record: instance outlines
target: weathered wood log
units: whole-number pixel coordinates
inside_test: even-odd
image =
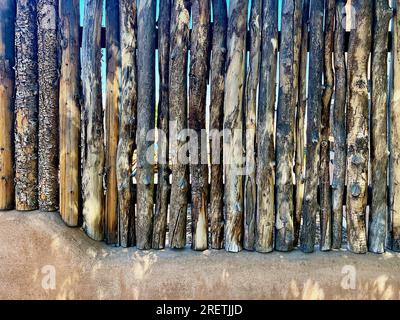
[[[349,90],[347,116],[347,172],[348,176],[347,183],[347,224],[348,246],[349,250],[355,253],[364,253],[367,251],[366,228],[366,214],[368,183],[368,160],[369,152],[368,142],[369,138],[368,133],[369,128],[368,121],[368,62],[371,46],[372,12],[372,1],[360,0],[351,2],[355,10],[355,28],[351,30],[349,46],[348,61],[349,66],[348,71]]]
[[[136,49],[137,45],[136,30],[137,14],[136,0],[122,0],[120,3],[120,33],[121,55],[121,68],[122,72],[121,87],[121,104],[119,112],[119,137],[116,168],[117,172],[118,198],[119,232],[120,246],[127,247],[135,245],[135,212],[133,184],[132,177],[133,156],[136,140],[137,82]]]
[[[190,167],[192,186],[191,192],[192,198],[191,210],[192,220],[192,249],[200,251],[208,249],[208,164],[203,160],[207,160],[207,155],[202,153],[202,135],[206,128],[206,103],[208,72],[209,44],[210,4],[208,0],[191,0],[192,18],[191,53],[190,65],[189,108],[189,128],[196,132],[197,144],[197,148],[191,156],[191,163]]]
[[[276,136],[276,162],[277,166],[276,175],[276,231],[275,248],[279,251],[289,251],[293,249],[294,243],[294,223],[293,219],[294,213],[293,190],[293,171],[295,119],[297,94],[295,82],[299,80],[295,75],[295,66],[294,37],[298,27],[294,25],[295,19],[294,14],[297,0],[284,0],[282,3],[282,22],[280,50],[279,73],[279,85]]]
[[[120,41],[119,18],[119,0],[106,0],[106,26],[107,30],[106,37],[107,90],[106,95],[106,101],[105,122],[106,128],[105,132],[106,136],[106,159],[105,161],[106,171],[105,190],[106,188],[105,207],[105,239],[108,244],[118,244],[118,192],[116,170],[119,128],[120,72]]]
[[[39,208],[43,211],[54,211],[58,209],[59,205],[58,161],[59,157],[59,142],[58,138],[59,130],[58,124],[59,114],[59,98],[58,31],[57,27],[58,21],[58,0],[38,0],[37,5],[38,39],[38,59],[39,93],[39,132],[38,136],[39,150]]]
[[[250,30],[250,39],[251,43],[250,50],[249,63],[247,71],[245,106],[245,122],[246,130],[245,134],[246,140],[246,173],[244,187],[244,232],[243,247],[247,250],[254,250],[255,244],[256,210],[257,193],[256,184],[256,150],[255,146],[256,140],[256,121],[257,99],[260,72],[261,52],[262,4],[262,0],[255,0],[251,2]]]
[[[38,126],[38,85],[37,42],[37,1],[25,0],[18,0],[16,9],[15,40],[16,63],[15,72],[16,79],[15,118],[15,187],[16,209],[22,211],[28,211],[38,209],[38,144],[37,140]]]
[[[14,67],[15,63],[14,50],[14,34],[16,13],[15,0],[2,0],[0,3],[0,91],[0,210],[8,210],[13,209],[14,205],[14,141],[13,137],[14,101],[14,88],[15,76]]]
[[[388,228],[388,247],[395,251],[400,251],[400,159],[400,145],[397,143],[400,138],[400,115],[398,111],[400,107],[400,38],[400,16],[399,11],[400,5],[400,1],[398,0],[397,1],[393,1],[395,10],[393,25],[393,50],[392,54],[393,60],[393,83],[390,84],[392,89],[391,96],[390,116],[391,118],[390,145],[390,155],[391,169],[390,167],[391,176],[389,184],[390,192],[390,207],[389,212],[390,216]]]
[[[226,212],[225,235],[225,250],[231,252],[236,252],[241,251],[243,246],[242,242],[243,238],[242,234],[243,222],[243,175],[244,159],[243,150],[243,103],[244,81],[244,69],[246,54],[246,42],[247,16],[248,0],[231,0],[229,8],[229,16],[228,31],[227,35],[228,43],[225,84],[224,109],[224,130],[229,131],[229,135],[224,135],[224,155],[225,177],[225,206]]]
[[[274,1],[263,1],[262,8],[262,31],[261,35],[262,51],[260,73],[257,126],[257,192],[256,236],[256,242],[255,249],[259,252],[268,252],[272,251],[274,246],[273,241],[275,218],[275,205],[274,186],[275,164],[274,133],[275,106],[276,96],[276,83],[278,40],[278,2]]]
[[[147,135],[150,130],[154,130],[155,126],[155,40],[156,4],[156,0],[140,0],[138,3],[138,50],[137,54],[138,72],[138,97],[137,152],[138,156],[137,169],[137,209],[136,234],[136,244],[138,249],[144,250],[151,249],[152,237],[153,201],[154,179],[154,166],[150,161],[154,159],[154,148],[149,140],[147,142]]]
[[[346,21],[345,0],[336,1],[336,20],[334,40],[334,54],[335,76],[335,98],[332,122],[333,126],[332,130],[334,139],[333,147],[334,153],[332,191],[332,248],[337,249],[341,249],[342,239],[343,207],[344,202],[346,169],[346,120],[345,116],[347,89],[347,75],[345,55],[344,51],[346,27],[344,21]]]
[[[72,1],[60,1],[59,14],[60,42],[61,40],[60,53],[61,62],[60,71],[59,120],[60,131],[59,135],[60,161],[60,213],[65,223],[70,226],[77,226],[79,222],[80,198],[80,153],[79,149],[80,141],[80,117],[81,119],[80,107],[81,93],[79,31],[79,0]]]
[[[224,226],[223,207],[223,153],[222,138],[220,134],[223,128],[224,85],[225,68],[227,47],[227,5],[225,0],[212,0],[213,10],[213,26],[211,72],[211,94],[210,117],[210,131],[216,132],[217,136],[211,136],[212,142],[210,143],[211,161],[211,190],[210,194],[211,228],[211,247],[214,249],[222,249],[223,245]]]
[[[310,15],[310,60],[308,92],[309,92],[307,115],[306,146],[305,175],[305,191],[302,211],[303,223],[301,227],[300,242],[300,247],[303,252],[314,252],[316,228],[316,216],[319,212],[319,206],[317,196],[318,192],[320,143],[320,132],[322,99],[322,83],[323,61],[323,45],[324,39],[323,28],[324,6],[323,1],[312,1]]]
[[[374,0],[374,20],[373,39],[372,62],[372,92],[371,115],[371,175],[372,197],[371,210],[369,216],[369,226],[368,245],[369,251],[376,253],[383,253],[385,250],[388,212],[387,207],[387,167],[388,163],[387,124],[387,108],[388,94],[387,87],[388,83],[387,78],[387,56],[388,36],[388,28],[392,13],[387,0]]]
[[[298,95],[296,118],[296,143],[295,166],[296,188],[294,222],[294,246],[298,246],[301,221],[302,210],[304,191],[304,158],[305,116],[307,100],[307,81],[308,43],[309,34],[308,29],[310,9],[310,0],[302,0],[301,29],[301,40],[300,51],[299,72]]]
[[[169,237],[169,243],[171,248],[184,248],[186,244],[187,199],[187,195],[189,187],[189,182],[188,165],[182,161],[179,156],[179,151],[186,142],[186,137],[179,139],[179,133],[183,130],[187,128],[187,77],[188,55],[189,27],[190,14],[189,11],[189,3],[184,0],[173,0],[172,5],[170,41],[170,72],[169,85],[170,91],[169,98],[170,110],[169,114],[170,120],[174,127],[175,132],[171,132],[171,138],[172,174],[171,197],[172,200],[170,208]]]
[[[153,249],[165,249],[166,236],[167,218],[170,189],[169,147],[168,139],[169,131],[169,68],[170,46],[170,32],[171,10],[171,0],[160,1],[160,10],[158,22],[158,44],[159,74],[160,82],[157,126],[160,131],[158,142],[158,160],[159,164],[158,173],[158,177],[157,194],[153,225],[152,246]]]
[[[334,76],[332,54],[333,56],[333,42],[335,23],[335,0],[325,0],[325,27],[324,50],[324,90],[322,100],[321,122],[320,171],[320,251],[331,251],[332,243],[332,231],[331,202],[330,175],[330,143],[329,139],[330,133],[330,115],[332,98],[334,87]]]
[[[84,229],[88,236],[95,240],[103,240],[104,236],[104,191],[103,186],[104,164],[104,139],[103,114],[101,84],[101,49],[100,45],[102,10],[102,0],[88,0],[85,2],[82,53],[82,67],[83,103],[82,126],[82,190]]]

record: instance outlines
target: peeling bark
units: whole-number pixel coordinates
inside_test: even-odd
[[[295,117],[297,93],[296,91],[298,79],[295,74],[295,67],[298,75],[298,64],[295,66],[295,53],[294,36],[298,27],[295,23],[295,8],[297,0],[284,0],[282,3],[282,25],[280,51],[279,72],[279,83],[278,104],[276,134],[276,161],[277,165],[276,176],[276,231],[275,248],[279,251],[292,251],[294,244],[294,220],[293,183],[294,139]]]
[[[122,247],[135,246],[135,213],[134,196],[132,176],[133,156],[135,146],[137,120],[137,77],[136,54],[137,43],[136,32],[136,15],[137,9],[135,0],[122,0],[120,3],[120,29],[122,81],[121,102],[119,113],[119,138],[117,154],[116,173],[117,177],[118,193],[119,242]]]
[[[320,134],[322,99],[322,83],[323,61],[323,47],[324,39],[323,28],[324,6],[323,1],[314,1],[311,3],[310,24],[310,61],[308,90],[309,94],[307,113],[306,148],[305,173],[305,191],[302,211],[303,223],[301,227],[300,242],[300,247],[302,251],[307,253],[314,251],[316,228],[316,216],[319,212],[319,206],[317,196],[318,192],[319,172],[320,138]]]
[[[325,0],[325,19],[324,60],[324,90],[322,100],[321,125],[320,176],[320,251],[329,251],[332,247],[332,230],[331,201],[330,178],[330,144],[329,140],[330,130],[330,116],[331,104],[334,87],[334,78],[332,54],[333,54],[333,40],[335,24],[335,0]]]
[[[369,154],[368,141],[368,77],[368,62],[371,46],[372,8],[372,1],[360,0],[352,3],[355,9],[356,20],[355,27],[351,32],[350,37],[348,59],[349,66],[348,70],[349,90],[347,118],[347,172],[348,176],[347,201],[347,224],[348,246],[349,250],[355,253],[364,253],[367,251],[366,230],[366,221],[365,217],[366,213],[368,186],[368,158]]]
[[[14,141],[13,137],[14,103],[14,92],[15,76],[14,67],[15,63],[14,52],[14,35],[16,12],[15,0],[2,0],[0,3],[0,210],[9,210],[14,208]]]
[[[297,104],[296,123],[296,146],[295,165],[296,187],[295,203],[294,226],[294,246],[298,246],[301,220],[304,191],[304,163],[305,157],[304,153],[305,123],[305,116],[307,100],[307,77],[308,45],[308,40],[309,38],[308,31],[310,8],[310,0],[302,0],[301,29],[301,38],[299,68],[298,100]]]
[[[214,136],[210,146],[211,154],[211,190],[210,194],[211,218],[211,247],[214,249],[222,249],[223,245],[224,224],[223,209],[223,167],[222,163],[223,159],[222,143],[222,138],[219,133],[223,128],[224,87],[225,79],[224,81],[227,46],[227,6],[225,0],[212,0],[213,10],[213,28],[212,49],[211,72],[211,95],[210,118],[210,130],[218,131],[217,140]]]
[[[57,34],[58,14],[58,0],[38,0],[37,5],[38,37],[38,59],[39,93],[39,196],[39,208],[43,211],[54,211],[58,209],[59,203],[58,164],[59,148],[58,131],[59,107],[59,80],[58,57],[58,38]]]
[[[244,79],[244,69],[246,54],[246,48],[247,12],[248,4],[247,0],[234,0],[230,1],[228,31],[227,35],[228,43],[225,84],[224,115],[224,129],[230,131],[230,137],[224,136],[224,155],[225,177],[225,203],[226,213],[225,236],[225,250],[231,252],[237,252],[242,250],[243,208],[243,162],[244,151],[242,138],[243,132],[243,101]]]
[[[170,33],[171,11],[171,0],[165,0],[160,2],[160,10],[158,24],[158,45],[159,69],[160,85],[158,109],[158,128],[165,136],[159,135],[158,146],[158,156],[159,162],[158,177],[157,194],[154,218],[153,223],[152,249],[164,249],[166,240],[167,217],[170,189],[170,183],[169,179],[170,175],[169,160],[169,145],[168,141],[169,129],[169,69],[170,47]]]
[[[106,0],[106,26],[107,30],[106,37],[107,86],[106,101],[106,111],[105,116],[106,132],[106,172],[105,223],[105,239],[108,244],[118,244],[118,195],[116,170],[119,127],[119,114],[120,84],[120,43],[119,20],[119,0]]]
[[[256,119],[257,99],[260,71],[261,54],[262,0],[253,0],[251,4],[250,31],[250,59],[247,72],[246,89],[245,112],[246,138],[246,174],[244,186],[244,234],[243,245],[246,250],[254,250],[255,244],[256,210],[257,193],[256,186],[256,150],[255,146],[256,140]]]
[[[171,132],[172,177],[171,196],[172,201],[170,208],[169,237],[169,241],[170,247],[175,249],[184,248],[186,244],[187,197],[189,186],[188,166],[178,160],[178,155],[179,151],[186,142],[186,137],[179,139],[178,134],[180,131],[187,128],[187,76],[188,54],[189,26],[190,14],[188,10],[189,5],[187,1],[181,0],[173,0],[172,5],[171,23],[170,58],[170,76],[169,80],[170,94],[169,98],[170,110],[170,121],[174,124],[176,132],[174,136]]]
[[[341,249],[342,239],[343,210],[346,170],[346,122],[345,113],[346,107],[347,75],[345,55],[345,25],[341,22],[345,21],[346,15],[345,8],[346,0],[336,1],[336,25],[334,39],[334,54],[335,76],[335,100],[333,114],[333,128],[332,128],[334,140],[333,148],[334,152],[332,192],[332,248],[337,249]]]
[[[191,211],[192,217],[192,249],[200,251],[208,249],[208,164],[204,164],[204,162],[201,151],[202,142],[202,133],[206,128],[206,103],[208,72],[209,44],[210,5],[208,0],[191,0],[192,18],[191,54],[190,67],[190,84],[189,127],[196,131],[198,148],[197,149],[197,158],[191,154],[191,164],[190,168],[191,172],[192,187],[191,191],[192,197]]]
[[[104,236],[104,193],[103,184],[104,162],[104,139],[103,116],[101,84],[101,47],[100,43],[101,37],[102,0],[88,0],[85,2],[82,50],[82,69],[83,99],[84,101],[82,119],[82,184],[83,214],[84,222],[83,227],[88,236],[95,240],[103,240]]]
[[[276,83],[278,40],[278,3],[273,1],[263,1],[262,12],[262,26],[261,37],[262,51],[260,73],[257,126],[257,172],[256,176],[257,182],[257,203],[256,226],[256,242],[255,249],[259,252],[272,252],[274,245],[273,240],[275,220],[275,205],[274,186],[275,164],[274,133],[275,106],[276,96]]]
[[[136,232],[137,248],[143,250],[151,249],[152,235],[153,203],[154,177],[154,165],[149,161],[154,159],[154,150],[151,142],[147,141],[146,137],[149,131],[155,129],[155,34],[156,4],[156,0],[140,0],[138,3],[138,54],[137,58],[138,68],[138,121],[137,152],[138,156],[137,175],[137,211]]]
[[[37,21],[36,0],[18,0],[16,9],[15,40],[16,62],[15,76],[16,80],[15,119],[15,164],[16,168],[15,179],[15,183],[16,209],[20,211],[29,211],[38,209],[38,143],[37,139],[38,129],[38,85],[37,42]]]

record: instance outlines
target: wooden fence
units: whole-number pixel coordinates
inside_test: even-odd
[[[79,0],[0,0],[0,210],[58,211],[68,227],[82,226],[89,237],[113,245],[143,249],[183,248],[190,242],[193,250],[222,249],[235,253],[243,249],[261,252],[290,251],[299,246],[303,252],[313,252],[317,241],[321,251],[340,249],[346,239],[348,250],[356,253],[400,251],[400,57],[398,0],[353,0],[346,5],[346,0],[283,0],[280,15],[277,0],[245,0],[223,0],[106,0],[106,27],[102,29],[103,0],[85,0],[84,23],[80,28]],[[101,79],[101,47],[106,47],[107,79]],[[188,149],[188,137],[180,132],[191,128],[191,139],[203,142]],[[159,128],[156,141],[157,152],[148,136],[153,128]],[[200,159],[204,145],[208,145],[208,160]],[[106,81],[105,106],[102,97],[102,81]],[[188,155],[189,163],[180,161],[180,153]],[[212,130],[224,133],[211,140]],[[351,31],[346,33],[346,26],[350,21]],[[343,240],[344,221],[347,237]],[[203,140],[204,129],[209,135]]]

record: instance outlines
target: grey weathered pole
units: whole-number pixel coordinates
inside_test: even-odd
[[[103,186],[104,164],[104,137],[103,114],[101,83],[101,31],[102,9],[102,0],[86,0],[85,3],[82,48],[82,69],[81,76],[83,88],[82,140],[82,184],[83,218],[84,222],[83,227],[88,236],[95,240],[103,240],[104,236],[104,190]]]
[[[16,88],[15,93],[15,185],[16,210],[27,211],[38,209],[38,143],[37,139],[38,129],[38,78],[37,33],[37,0],[17,0],[16,12],[15,35],[15,50],[16,54],[15,79]]]
[[[137,72],[136,57],[137,39],[136,34],[137,24],[137,9],[135,0],[122,0],[120,3],[120,28],[121,62],[121,102],[119,112],[119,137],[116,168],[118,191],[118,209],[119,231],[119,242],[121,246],[127,247],[135,245],[135,212],[133,184],[132,177],[133,155],[136,143],[137,95]]]
[[[2,0],[0,3],[0,36],[0,126],[0,210],[6,210],[13,209],[14,205],[14,137],[13,133],[14,105],[14,94],[15,76],[14,67],[15,63],[14,48],[14,36],[16,12],[15,0]]]
[[[355,253],[364,253],[367,251],[366,228],[366,214],[368,187],[369,127],[368,122],[368,64],[371,46],[372,12],[372,2],[365,0],[352,1],[355,13],[354,27],[351,31],[350,36],[348,58],[348,86],[349,90],[348,94],[347,123],[347,224],[348,246],[349,250]]]
[[[300,242],[300,247],[303,252],[314,252],[316,228],[316,217],[319,212],[319,206],[317,196],[318,192],[320,145],[320,133],[322,98],[323,49],[324,39],[323,28],[324,6],[323,1],[312,1],[310,15],[310,60],[308,92],[309,92],[307,115],[306,146],[305,177],[305,190],[303,202],[302,213],[303,223],[301,227]]]
[[[275,205],[274,186],[275,164],[274,129],[276,90],[277,55],[278,49],[278,3],[274,1],[263,1],[262,8],[262,19],[261,42],[262,47],[260,73],[257,126],[257,172],[256,176],[257,182],[257,203],[256,226],[256,242],[255,249],[259,252],[269,252],[273,250],[274,246],[273,240],[275,220]]]

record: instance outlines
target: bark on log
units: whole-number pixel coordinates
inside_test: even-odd
[[[298,97],[296,119],[296,145],[295,166],[296,186],[294,224],[294,247],[298,246],[299,238],[304,192],[304,163],[305,157],[304,153],[305,123],[305,116],[307,100],[307,78],[308,46],[309,33],[308,31],[310,8],[310,0],[302,0],[301,29],[301,42],[300,49],[299,72]]]
[[[223,164],[222,166],[223,157],[222,138],[220,134],[223,128],[223,118],[225,73],[225,69],[227,46],[227,5],[225,0],[212,0],[213,10],[213,26],[212,49],[211,72],[211,94],[210,117],[210,131],[216,132],[217,136],[211,136],[212,140],[210,145],[211,157],[211,190],[210,194],[211,226],[211,247],[214,249],[223,249],[224,224],[223,209]]]
[[[170,189],[169,147],[168,139],[169,131],[169,68],[170,46],[170,32],[171,10],[171,0],[165,0],[160,2],[160,10],[158,22],[158,42],[159,72],[160,84],[158,110],[158,124],[157,126],[160,131],[158,142],[158,177],[157,194],[153,226],[152,249],[165,249],[167,218]]]
[[[277,165],[276,176],[276,239],[275,248],[279,251],[292,251],[294,244],[294,228],[293,173],[295,118],[297,94],[296,90],[298,78],[295,74],[296,67],[298,75],[298,65],[295,67],[295,53],[294,36],[297,31],[298,25],[295,26],[295,9],[298,1],[292,0],[284,0],[282,3],[282,25],[280,49],[278,106],[276,132],[276,161]]]
[[[261,34],[262,52],[260,74],[257,126],[257,198],[256,231],[256,242],[255,249],[259,252],[270,252],[274,249],[273,240],[275,220],[275,205],[274,186],[275,164],[274,129],[276,90],[277,57],[278,47],[278,2],[274,1],[263,1],[262,10],[262,36]]]
[[[79,149],[80,141],[80,103],[81,95],[79,29],[79,0],[72,1],[61,1],[59,8],[60,25],[59,23],[61,41],[60,52],[61,63],[60,74],[60,94],[59,98],[60,116],[59,120],[60,126],[60,213],[65,223],[69,226],[77,226],[79,222],[80,198],[80,153]]]
[[[39,189],[39,208],[43,211],[54,211],[58,209],[59,205],[58,161],[59,151],[58,129],[59,109],[59,99],[58,38],[58,0],[38,0],[37,5],[38,39],[38,64],[39,86]]]
[[[320,147],[320,130],[321,118],[322,96],[323,49],[323,44],[324,40],[323,29],[324,5],[323,1],[313,1],[311,4],[310,21],[310,62],[308,91],[309,93],[309,104],[307,110],[306,150],[305,171],[305,191],[302,211],[303,223],[301,227],[300,244],[302,252],[314,252],[316,228],[316,216],[319,212],[319,206],[317,198],[318,190],[319,165]]]
[[[133,184],[132,177],[133,155],[136,143],[136,129],[137,123],[136,119],[137,103],[137,77],[136,54],[137,43],[136,32],[137,22],[136,14],[137,12],[136,1],[132,0],[122,0],[120,3],[120,31],[121,53],[122,86],[121,95],[121,104],[119,112],[119,139],[117,155],[117,165],[118,204],[119,224],[119,233],[120,245],[123,247],[135,246],[135,212]]]
[[[141,250],[146,250],[151,249],[152,237],[153,201],[154,179],[154,166],[150,161],[154,159],[154,148],[150,142],[146,138],[149,131],[155,129],[155,40],[156,0],[139,0],[138,5],[138,82],[138,122],[137,152],[138,156],[137,169],[137,221],[136,230],[137,248]]]
[[[171,196],[172,202],[170,208],[169,243],[171,248],[184,248],[186,244],[187,197],[189,186],[188,166],[180,160],[179,151],[186,142],[186,137],[179,139],[178,133],[187,128],[187,76],[188,54],[189,26],[190,14],[188,10],[189,6],[188,2],[184,0],[173,0],[172,5],[171,23],[170,60],[170,76],[169,81],[170,93],[169,97],[170,111],[169,115],[171,123],[173,123],[175,131],[171,133],[172,176]]]
[[[387,87],[388,83],[387,78],[387,62],[388,28],[392,13],[387,0],[374,0],[374,22],[372,60],[372,93],[371,116],[371,174],[372,196],[371,209],[369,217],[369,226],[368,245],[369,251],[376,253],[383,253],[385,250],[388,212],[387,207],[387,167],[388,163],[387,124]]]
[[[102,4],[102,0],[86,0],[85,7],[82,50],[82,71],[83,97],[84,101],[82,119],[82,188],[84,228],[89,237],[95,240],[103,240],[104,236],[104,192],[103,185],[104,163],[104,138],[102,98],[101,85],[101,48],[100,44],[101,36]]]
[[[106,128],[105,132],[106,136],[106,172],[105,223],[105,239],[108,244],[118,244],[118,196],[116,170],[118,142],[119,128],[119,118],[118,114],[119,110],[120,88],[120,42],[119,19],[119,0],[106,0],[106,26],[107,30],[106,37],[107,88],[106,99],[106,109],[105,120]]]
[[[336,23],[334,39],[334,54],[335,76],[335,98],[333,114],[333,130],[334,143],[333,147],[334,153],[333,171],[332,192],[332,248],[337,249],[341,249],[342,239],[343,210],[346,170],[346,120],[345,116],[347,89],[347,75],[345,55],[345,35],[346,31],[344,22],[346,18],[345,6],[346,0],[336,1]]]
[[[14,88],[15,76],[14,67],[15,63],[14,52],[14,34],[16,13],[15,0],[2,0],[0,3],[0,91],[0,210],[8,210],[13,209],[14,205],[14,141],[13,137],[14,101]]]
[[[193,25],[191,39],[190,80],[190,89],[189,93],[190,97],[189,114],[189,127],[196,132],[197,142],[198,147],[191,156],[191,163],[190,167],[192,186],[191,192],[192,198],[191,210],[192,220],[192,249],[200,251],[208,249],[208,204],[207,200],[208,192],[208,164],[203,160],[207,160],[207,155],[202,155],[202,134],[206,128],[206,103],[208,72],[209,46],[210,5],[208,0],[192,0],[191,3]]]
[[[18,0],[15,30],[16,72],[15,127],[15,162],[16,170],[15,183],[16,209],[22,211],[29,211],[38,209],[38,143],[37,139],[38,127],[38,80],[37,47],[37,19],[36,0]]]
[[[243,245],[246,250],[254,250],[255,244],[256,210],[257,193],[256,184],[256,150],[255,146],[256,140],[256,120],[257,98],[260,72],[261,52],[262,4],[262,0],[253,0],[251,4],[250,29],[250,51],[249,64],[247,72],[246,87],[245,114],[245,120],[246,130],[245,134],[246,140],[246,172],[244,188],[244,234]]]
[[[348,59],[349,66],[348,70],[349,90],[347,117],[347,172],[348,176],[347,201],[347,224],[348,246],[349,250],[355,253],[364,253],[367,251],[366,230],[366,221],[365,217],[367,202],[368,180],[368,132],[369,128],[368,123],[368,62],[371,46],[372,8],[372,1],[360,0],[352,3],[355,10],[355,27],[351,32],[350,37]]]
[[[225,176],[225,203],[226,213],[225,236],[225,250],[231,252],[237,252],[242,250],[243,207],[243,172],[244,168],[243,159],[243,108],[244,70],[246,51],[247,12],[248,4],[248,0],[232,0],[229,7],[228,42],[225,87],[224,112],[224,129],[230,132],[229,136],[224,135],[224,154]]]
[[[391,98],[391,130],[390,137],[391,143],[390,147],[391,161],[391,173],[392,175],[390,183],[390,214],[388,242],[388,247],[395,251],[400,251],[400,146],[398,142],[400,138],[400,115],[398,111],[400,108],[400,42],[399,38],[400,34],[400,16],[399,11],[400,5],[400,1],[398,0],[395,3],[395,10],[393,34],[393,80]]]
[[[320,251],[331,251],[332,243],[331,191],[330,188],[330,143],[329,139],[330,133],[330,116],[331,104],[334,86],[334,77],[332,56],[333,52],[333,40],[335,24],[335,0],[325,0],[325,19],[324,60],[324,90],[322,100],[321,125],[320,176]]]

